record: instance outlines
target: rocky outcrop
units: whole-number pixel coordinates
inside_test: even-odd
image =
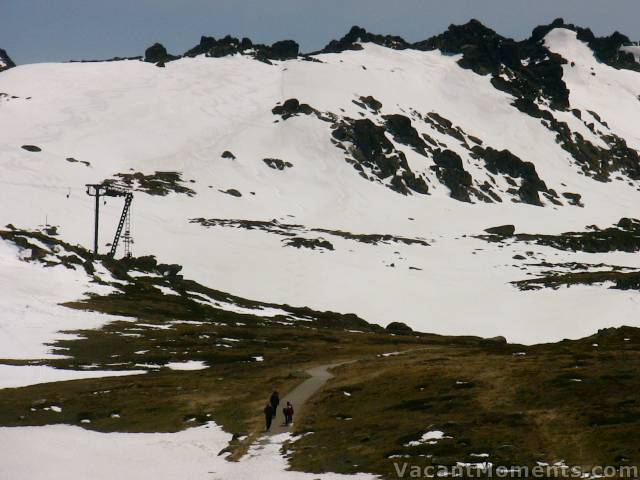
[[[276,105],[272,110],[272,114],[281,116],[283,120],[285,120],[293,116],[300,114],[309,115],[317,111],[307,104],[301,104],[296,98],[292,98],[285,101],[282,105]]]
[[[299,46],[294,40],[284,40],[276,42],[269,46],[261,44],[255,44],[248,38],[239,39],[228,35],[220,39],[215,39],[214,37],[202,36],[199,44],[186,52],[183,56],[192,57],[200,55],[217,58],[237,54],[245,54],[250,55],[259,60],[270,63],[270,60],[284,60],[297,58],[299,53]]]
[[[8,54],[4,49],[0,49],[0,72],[6,70],[7,70],[16,66],[12,59],[10,58]]]
[[[483,231],[487,232],[487,233],[504,237],[512,236],[515,232],[515,226],[510,224],[507,225],[504,225],[493,227],[488,228]]]
[[[401,114],[394,114],[392,115],[384,115],[383,118],[388,131],[392,134],[395,141],[402,144],[407,145],[422,155],[426,156],[426,152],[425,149],[427,146],[424,141],[419,135],[416,129],[412,126],[411,119]]]
[[[434,169],[439,180],[449,188],[451,197],[457,200],[471,203],[470,192],[473,182],[471,174],[464,169],[461,157],[451,150],[436,150],[433,159],[435,164],[432,168]]]
[[[412,45],[412,47],[421,50],[433,50],[438,49],[447,54],[463,54],[458,63],[461,67],[470,69],[481,75],[491,75],[494,87],[507,92],[518,98],[534,100],[542,96],[548,99],[552,105],[561,108],[568,108],[569,92],[562,78],[563,74],[562,65],[567,62],[558,55],[551,52],[539,41],[530,39],[520,42],[501,36],[478,21],[473,20],[463,25],[451,25],[447,31],[442,34]]]
[[[334,126],[332,134],[336,144],[346,149],[350,156],[345,159],[359,171],[361,176],[370,180],[377,179],[386,181],[389,188],[405,195],[414,192],[424,194],[428,193],[428,186],[423,178],[415,175],[411,170],[403,152],[397,150],[385,134],[385,127],[374,124],[370,119],[353,120],[345,118]],[[344,147],[344,142],[350,144],[349,148]]]
[[[397,36],[381,35],[369,33],[365,29],[358,26],[353,26],[347,34],[338,40],[333,40],[321,50],[312,54],[325,53],[339,53],[348,50],[362,50],[360,43],[373,43],[394,49],[403,49],[408,48],[410,44],[401,37]]]
[[[153,63],[159,66],[164,66],[164,64],[170,61],[178,59],[180,57],[173,55],[169,54],[166,49],[161,43],[156,43],[151,46],[145,50],[144,61],[149,63]]]
[[[560,250],[585,252],[590,253],[603,253],[617,251],[633,253],[640,251],[640,221],[636,219],[623,218],[615,225],[609,228],[601,229],[595,226],[588,227],[588,231],[578,232],[567,232],[556,235],[528,234],[518,234],[514,237],[519,241],[533,242],[539,245],[549,246]]]
[[[543,205],[538,192],[550,192],[545,183],[540,179],[533,163],[524,161],[507,150],[498,151],[490,147],[484,148],[480,146],[475,146],[472,150],[475,154],[484,159],[487,170],[494,174],[499,174],[514,179],[521,179],[520,187],[515,191],[522,202],[539,206]]]
[[[368,109],[374,112],[374,113],[378,113],[382,107],[382,103],[376,99],[372,96],[360,96],[358,100],[353,100],[353,103],[364,109]]]
[[[320,250],[326,250],[333,251],[334,249],[333,244],[326,240],[321,238],[312,238],[312,239],[301,237],[294,237],[282,240],[283,244],[287,246],[298,248],[305,248],[313,250],[317,249]]]
[[[640,71],[640,65],[632,54],[628,52],[621,51],[620,48],[627,45],[631,45],[630,39],[626,36],[617,31],[608,36],[602,37],[596,37],[592,31],[588,28],[584,28],[571,24],[566,24],[562,18],[557,18],[551,24],[536,27],[532,32],[531,41],[541,41],[547,33],[556,28],[563,28],[576,32],[578,39],[588,44],[593,51],[598,60],[610,66],[620,69],[628,69],[636,71]]]
[[[285,169],[292,168],[293,164],[287,161],[284,161],[280,159],[274,158],[266,158],[262,160],[266,165],[273,169],[281,171]]]

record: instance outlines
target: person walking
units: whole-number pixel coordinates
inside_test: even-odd
[[[273,418],[275,415],[275,411],[270,403],[267,403],[265,407],[263,413],[264,411],[266,426],[266,431],[270,431],[271,426]]]
[[[273,410],[273,417],[275,417],[277,413],[277,409],[279,405],[280,401],[279,395],[277,391],[274,391],[271,396],[270,399],[270,404]]]
[[[294,410],[292,405],[288,400],[287,403],[284,409],[283,408],[283,413],[285,417],[285,425],[290,425],[293,421]]]

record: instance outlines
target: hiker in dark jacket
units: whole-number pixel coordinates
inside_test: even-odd
[[[264,411],[266,426],[266,431],[269,431],[271,426],[273,417],[274,417],[275,411],[272,406],[269,403],[265,406]]]
[[[283,407],[283,412],[285,419],[285,425],[289,425],[292,423],[293,419],[294,410],[292,405],[288,400],[284,409]]]
[[[280,402],[280,399],[277,391],[274,391],[270,398],[270,403],[274,413],[273,414],[274,418],[276,415],[278,406]]]

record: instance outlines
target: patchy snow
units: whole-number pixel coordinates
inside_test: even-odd
[[[180,478],[195,480],[230,479],[239,480],[254,480],[258,471],[261,480],[372,480],[377,477],[366,474],[349,475],[300,473],[287,470],[287,462],[280,453],[281,445],[291,437],[287,434],[266,438],[263,443],[254,445],[241,462],[230,462],[218,454],[231,441],[231,436],[211,422],[207,426],[196,427],[176,433],[101,433],[66,425],[54,425],[43,427],[0,428],[0,436],[3,440],[3,460],[0,464],[0,478],[15,480],[30,480],[42,478],[49,480],[111,480],[115,478],[125,478],[129,480],[173,480]],[[31,460],[38,457],[37,463]]]
[[[146,373],[144,370],[111,371],[103,370],[78,370],[57,369],[49,366],[33,365],[16,366],[12,365],[0,364],[0,388],[15,388],[44,383],[89,378],[98,378],[114,376],[119,376],[136,375]]]
[[[452,438],[448,436],[445,436],[444,432],[437,430],[428,431],[422,435],[422,437],[418,440],[411,441],[406,444],[406,446],[418,446],[422,444],[432,444],[430,445],[436,444],[438,440],[445,438]]]
[[[159,290],[165,295],[170,295],[179,296],[180,294],[176,292],[176,291],[169,287],[161,285],[154,285],[155,288]]]
[[[242,56],[184,58],[161,68],[135,61],[23,65],[0,75],[0,90],[34,98],[24,103],[7,102],[0,114],[0,169],[3,173],[0,203],[19,207],[0,210],[0,223],[34,228],[46,218],[55,223],[66,241],[91,246],[93,199],[84,194],[84,184],[97,182],[121,172],[179,171],[195,195],[152,196],[136,191],[133,207],[134,254],[154,254],[159,261],[183,265],[182,274],[212,288],[259,301],[355,314],[382,325],[399,320],[418,330],[432,333],[497,336],[525,344],[583,337],[607,326],[638,325],[640,302],[637,292],[591,287],[520,292],[509,283],[527,277],[511,257],[524,250],[534,251],[539,259],[640,266],[638,255],[569,253],[536,246],[503,246],[468,237],[496,225],[513,223],[520,233],[557,233],[594,224],[605,227],[635,213],[640,195],[634,186],[621,182],[601,183],[580,174],[548,128],[511,106],[513,98],[491,86],[490,78],[459,67],[455,56],[363,44],[363,50],[317,56],[323,63],[293,60],[268,65]],[[467,204],[453,200],[431,170],[432,161],[399,144],[412,168],[430,178],[430,194],[404,196],[361,178],[331,141],[330,125],[308,115],[277,121],[270,109],[292,96],[318,109],[360,118],[361,109],[351,102],[360,95],[371,95],[383,103],[382,113],[437,112],[495,149],[505,148],[534,165],[549,187],[582,194],[585,207],[538,207],[506,201],[498,204]],[[573,108],[595,110],[631,147],[640,147],[639,73],[611,68],[594,60],[593,53],[568,30],[555,29],[544,40],[550,48],[577,63],[563,66]],[[260,230],[219,227],[206,228],[188,221],[195,217],[264,220],[359,233],[383,233],[430,239],[431,246],[392,244],[372,245],[322,233],[336,248],[331,252],[283,247],[282,236]],[[422,122],[414,121],[414,126],[461,155],[466,169],[477,179],[488,178],[460,144]],[[120,214],[122,199],[110,199],[101,210],[101,250],[110,241]],[[17,317],[49,295],[44,286],[22,301],[2,292],[0,303]],[[277,308],[253,309],[211,299],[218,307],[239,313],[275,316],[287,313]],[[572,129],[599,144],[578,120],[568,114],[558,114]],[[276,172],[261,161],[268,157],[290,161],[294,168]],[[56,327],[41,338],[48,340],[69,319],[47,312]],[[9,355],[34,356],[13,343]],[[43,151],[34,154],[20,149],[23,144],[39,145]],[[79,317],[87,326],[101,318],[84,313]],[[68,271],[50,283],[72,283]],[[232,187],[243,194],[238,198],[218,192]],[[91,167],[65,161],[67,157],[90,161]],[[54,296],[60,301],[76,299],[81,293],[74,289],[73,296]],[[232,151],[237,160],[220,158],[224,150]],[[381,120],[367,111],[364,117]]]
[[[208,366],[205,362],[199,361],[191,360],[184,362],[168,362],[165,366],[173,370],[199,370],[208,368]]]
[[[0,239],[0,339],[0,357],[10,359],[25,359],[50,358],[56,355],[48,344],[58,339],[72,339],[74,335],[59,332],[65,330],[98,328],[109,322],[117,320],[132,320],[122,317],[110,316],[97,313],[74,310],[57,305],[62,302],[78,300],[84,297],[86,292],[92,292],[104,294],[112,292],[112,288],[89,282],[84,270],[73,270],[60,265],[53,267],[44,267],[36,263],[18,260],[18,248]]]

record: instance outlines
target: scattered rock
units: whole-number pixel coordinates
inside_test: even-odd
[[[287,161],[284,161],[280,159],[270,158],[266,158],[262,161],[271,168],[274,169],[282,171],[286,168],[290,168],[293,167],[293,164]]]
[[[90,162],[82,160],[78,160],[72,157],[68,157],[67,159],[66,157],[66,161],[72,163],[80,163],[88,167],[90,166]]]

